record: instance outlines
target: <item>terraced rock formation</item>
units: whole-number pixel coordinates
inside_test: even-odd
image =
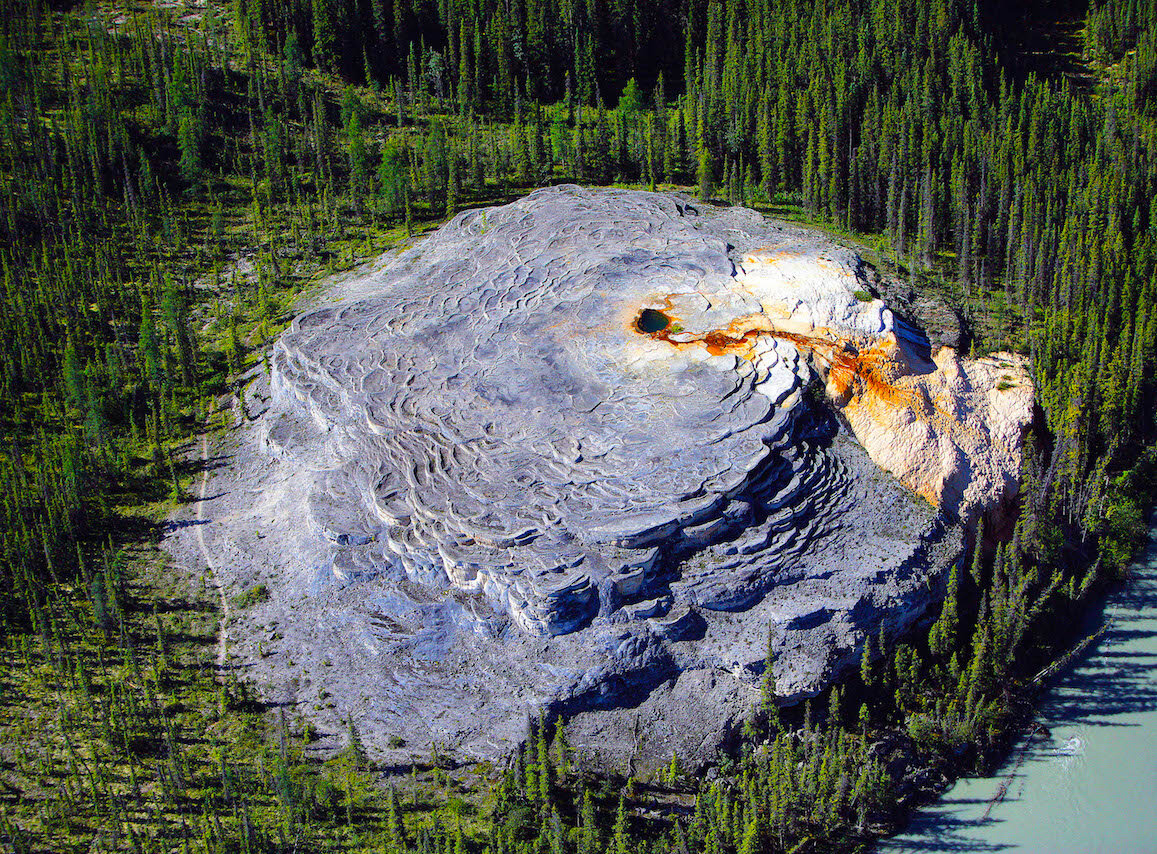
[[[266,582],[274,596],[247,614],[248,659],[259,684],[291,683],[293,696],[323,716],[355,718],[369,740],[399,762],[434,745],[465,756],[496,757],[521,737],[527,714],[544,707],[570,716],[572,740],[597,763],[661,765],[675,748],[687,762],[705,761],[756,701],[770,633],[780,694],[786,703],[813,694],[858,656],[866,635],[905,631],[940,595],[947,568],[960,556],[966,522],[1012,494],[1033,393],[1020,360],[1010,356],[969,363],[899,319],[871,291],[869,272],[855,254],[803,230],[772,225],[748,210],[703,211],[680,199],[647,193],[562,187],[539,191],[509,206],[466,212],[408,251],[335,288],[325,304],[298,317],[273,350],[271,375],[249,392],[257,426],[239,432],[231,467],[213,482],[220,496],[205,533],[238,586]]]

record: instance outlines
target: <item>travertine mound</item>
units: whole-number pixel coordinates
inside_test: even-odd
[[[572,717],[572,737],[596,760],[612,764],[642,740],[641,763],[662,763],[674,748],[688,761],[703,760],[754,703],[770,630],[783,699],[813,695],[885,624],[893,636],[924,614],[962,547],[961,521],[1013,492],[1032,389],[1016,359],[966,363],[944,348],[932,360],[927,340],[870,294],[858,256],[806,231],[769,226],[754,212],[735,209],[705,215],[681,200],[656,194],[563,187],[540,191],[506,207],[464,213],[408,252],[337,288],[328,304],[297,318],[273,351],[268,410],[240,436],[229,472],[215,481],[212,521],[200,531],[233,584],[268,583],[275,597],[244,617],[263,644],[250,661],[259,682],[291,681],[294,701],[332,694],[337,715],[356,717],[367,736],[403,735],[407,752],[436,744],[468,756],[495,756],[520,738],[527,712],[544,706]]]
[[[925,336],[902,322],[895,322],[889,310],[863,286],[856,266],[843,265],[821,256],[802,256],[779,248],[748,253],[736,277],[738,286],[759,299],[762,313],[732,321],[729,334],[752,329],[758,335],[785,336],[814,356],[832,402],[844,413],[857,438],[875,461],[932,504],[969,522],[987,507],[1000,504],[1016,492],[1023,435],[1031,421],[1033,394],[1025,357],[1002,353],[976,360],[961,359],[953,348],[942,345],[934,355]]]

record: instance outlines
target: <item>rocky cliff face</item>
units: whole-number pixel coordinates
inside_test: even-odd
[[[509,206],[464,213],[411,250],[336,288],[326,304],[297,318],[273,351],[268,410],[238,436],[232,467],[217,479],[211,523],[202,531],[233,584],[267,582],[274,598],[247,615],[249,636],[263,640],[251,662],[259,682],[291,684],[295,702],[323,692],[384,749],[387,732],[408,740],[396,760],[434,744],[467,756],[496,756],[520,738],[527,712],[545,706],[572,718],[572,737],[595,762],[661,764],[674,748],[688,761],[702,760],[755,703],[770,632],[784,702],[817,693],[885,623],[893,637],[925,613],[962,548],[962,522],[1013,492],[1032,392],[1022,363],[1011,355],[970,362],[930,343],[871,294],[858,257],[810,233],[769,225],[753,212],[735,208],[705,216],[683,201],[651,193],[545,189]]]
[[[933,505],[970,523],[986,508],[1006,502],[1016,492],[1023,436],[1031,421],[1033,392],[1024,357],[1002,352],[977,360],[962,359],[951,346],[939,346],[934,353],[926,335],[898,319],[866,288],[857,263],[779,249],[748,253],[736,275],[737,285],[760,300],[761,313],[731,322],[732,335],[741,329],[754,329],[757,336],[785,337],[810,354],[825,382],[830,400],[843,412],[857,439],[876,462]]]

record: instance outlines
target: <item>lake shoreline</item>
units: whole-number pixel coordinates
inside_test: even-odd
[[[1122,769],[1143,760],[1157,726],[1157,620],[1151,616],[1157,597],[1157,513],[1149,516],[1150,538],[1122,582],[1105,584],[1087,610],[1079,635],[1095,638],[1041,684],[1029,717],[1009,733],[1008,748],[985,775],[959,778],[935,798],[913,807],[908,824],[895,838],[880,841],[879,850],[886,852],[984,850],[1020,850],[1026,838],[1033,847],[1023,850],[1139,850],[1131,842],[1104,838],[1144,823],[1148,816],[1143,798],[1129,817],[1113,822],[1077,821],[1077,804],[1102,796],[1103,791],[1136,782],[1133,775]],[[1121,751],[1101,777],[1096,777],[1097,762],[1114,750]],[[1053,832],[1056,825],[1076,822],[1060,839],[1045,841],[1041,835]],[[1123,795],[1109,802],[1117,808],[1139,800]],[[1041,811],[1058,810],[1049,822],[1041,819]],[[1031,822],[1019,822],[1031,810]]]

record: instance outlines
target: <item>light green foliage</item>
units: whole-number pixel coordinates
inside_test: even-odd
[[[247,589],[233,599],[233,604],[239,608],[248,608],[266,601],[271,597],[267,586],[263,583],[259,583]]]

